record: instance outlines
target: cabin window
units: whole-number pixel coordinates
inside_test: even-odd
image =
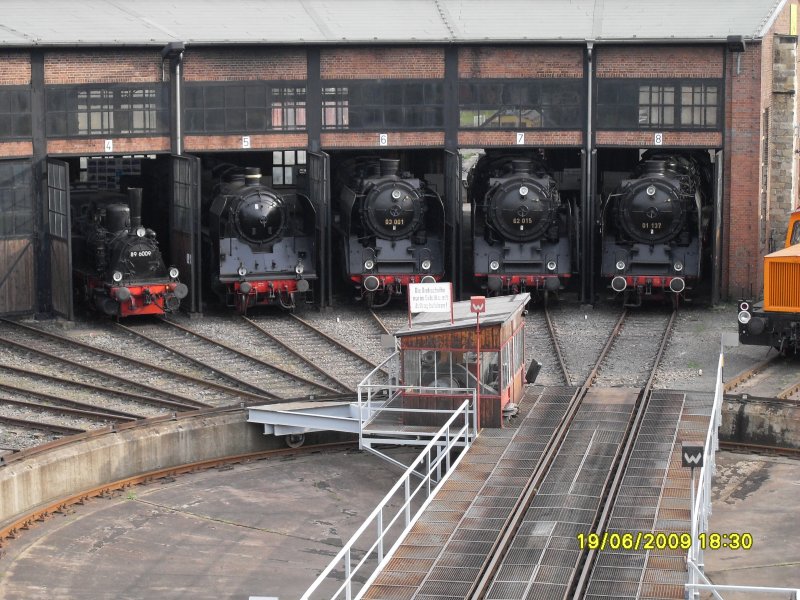
[[[476,352],[442,349],[411,349],[403,351],[403,385],[439,388],[446,394],[448,388],[475,387]],[[495,351],[481,352],[481,394],[490,395],[498,395],[500,387],[499,353]]]

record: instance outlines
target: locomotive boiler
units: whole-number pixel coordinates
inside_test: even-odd
[[[489,153],[479,159],[469,175],[468,196],[472,210],[473,268],[475,280],[481,282],[490,294],[522,293],[527,291],[536,295],[541,292],[546,297],[549,292],[561,289],[572,275],[572,204],[561,199],[555,180],[547,171],[542,161],[535,154],[494,154]]]
[[[211,286],[222,302],[244,314],[248,308],[260,305],[278,305],[288,310],[294,309],[301,298],[310,301],[314,283],[317,279],[316,263],[315,210],[310,200],[304,196],[293,193],[281,193],[261,183],[261,172],[259,168],[249,167],[243,169],[229,165],[218,174],[219,179],[207,199],[209,210],[209,227],[205,235],[206,255],[209,261],[211,274]]]
[[[143,226],[141,216],[142,190],[137,188],[128,189],[128,195],[112,191],[83,189],[71,191],[71,204],[73,219],[72,238],[74,283],[76,292],[96,308],[111,316],[124,317],[135,315],[159,315],[177,310],[181,301],[188,293],[188,287],[178,280],[178,268],[165,266],[154,231]]]
[[[630,178],[622,181],[615,192],[608,197],[603,207],[601,225],[602,253],[601,274],[613,291],[623,296],[625,306],[639,306],[645,297],[670,299],[674,306],[701,279],[705,248],[709,237],[711,186],[711,162],[706,152],[648,151],[643,156]]]
[[[347,279],[355,289],[357,298],[365,300],[369,306],[385,306],[394,297],[400,296],[409,283],[432,282],[441,280],[444,275],[444,232],[445,222],[443,201],[423,180],[399,169],[399,160],[362,157],[344,164],[340,170],[336,196],[338,204],[335,224]]]

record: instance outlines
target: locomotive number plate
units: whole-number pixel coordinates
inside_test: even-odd
[[[533,224],[533,218],[531,217],[515,217],[512,221],[513,224]]]
[[[399,226],[403,226],[404,224],[404,219],[393,219],[389,218],[391,219],[386,219],[385,218],[384,225]]]
[[[662,228],[662,223],[660,222],[654,222],[650,223],[646,222],[642,222],[642,229],[649,229],[653,230]]]
[[[131,258],[152,256],[152,251],[150,250],[142,250],[140,251],[132,251],[130,252],[130,256]]]

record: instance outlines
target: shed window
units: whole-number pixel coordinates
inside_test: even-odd
[[[215,133],[234,133],[247,134],[277,130],[284,131],[303,130],[306,126],[306,87],[297,85],[276,84],[260,81],[250,81],[244,83],[236,82],[187,84],[185,88],[185,132],[192,134]]]
[[[568,129],[580,127],[582,121],[583,97],[580,80],[548,80],[519,81],[501,80],[461,81],[459,87],[459,100],[460,128],[465,129],[471,128],[492,129],[534,129],[563,128]]]
[[[60,137],[106,135],[134,135],[168,133],[168,91],[162,83],[138,86],[106,86],[89,85],[79,86],[48,86],[46,90],[46,104],[47,136]]]
[[[440,128],[444,125],[443,106],[443,83],[436,81],[427,81],[423,82],[390,80],[392,81],[357,81],[337,84],[331,87],[324,87],[322,97],[322,123],[324,129],[376,130],[421,129]]]
[[[0,90],[0,139],[30,138],[31,134],[31,117],[30,92],[28,88],[16,88],[9,86],[2,86]]]
[[[599,129],[635,130],[640,129],[719,129],[721,125],[719,119],[722,101],[720,80],[653,80],[631,79],[602,79],[597,81],[597,124]]]
[[[33,202],[31,184],[31,164],[26,161],[0,161],[0,237],[5,238],[32,234],[33,230]]]
[[[697,84],[699,85],[681,85],[681,124],[686,125],[694,125],[703,127],[710,126],[716,126],[718,117],[718,85]]]

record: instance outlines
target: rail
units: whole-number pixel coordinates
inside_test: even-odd
[[[715,455],[719,447],[718,429],[721,423],[721,412],[725,389],[723,381],[724,354],[721,350],[718,363],[714,402],[704,445],[703,461],[697,486],[697,493],[693,500],[692,509],[691,537],[692,543],[687,555],[688,582],[685,587],[687,592],[686,597],[692,600],[699,598],[699,591],[709,592],[718,600],[723,600],[720,591],[735,591],[751,593],[764,593],[777,594],[781,597],[795,599],[800,598],[800,589],[786,588],[728,585],[715,585],[704,574],[704,553],[699,541],[699,535],[708,533],[708,518],[711,514],[711,497],[713,476],[716,470]],[[694,477],[692,477],[692,492],[694,497],[695,486]]]
[[[393,555],[408,532],[431,501],[466,453],[473,439],[473,409],[469,400],[465,400],[439,430],[380,503],[301,598],[307,600],[315,597],[357,599],[362,597],[384,565]],[[343,577],[338,568],[342,568],[344,580],[332,593],[319,590],[329,579],[339,581]],[[412,488],[412,475],[422,477],[416,486]],[[363,579],[364,583],[357,590],[353,589]],[[389,550],[385,551],[387,544],[392,544]],[[366,575],[370,567],[371,573]]]

